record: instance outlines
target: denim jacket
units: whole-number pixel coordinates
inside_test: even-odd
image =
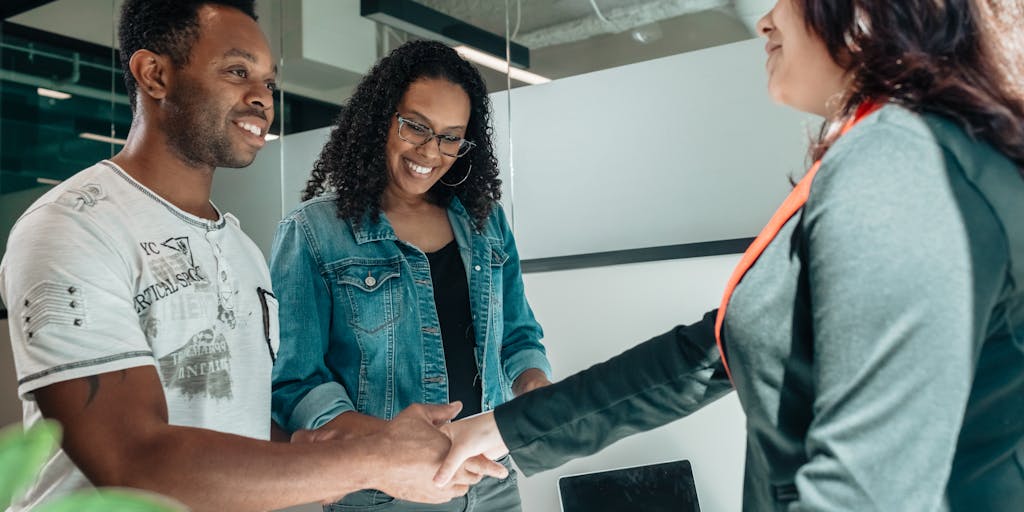
[[[384,214],[376,222],[368,215],[358,228],[337,215],[336,196],[329,194],[306,201],[279,223],[271,256],[271,276],[280,307],[280,348],[273,372],[272,418],[289,431],[318,428],[343,412],[351,410],[389,420],[411,403],[448,404],[446,366],[428,259],[418,248],[399,240]],[[550,376],[550,366],[541,340],[542,332],[525,297],[517,249],[503,210],[498,206],[486,220],[483,230],[478,232],[463,205],[454,197],[447,212],[467,273],[476,344],[475,356],[482,381],[482,408],[487,411],[511,398],[511,384],[525,369],[538,368]]]

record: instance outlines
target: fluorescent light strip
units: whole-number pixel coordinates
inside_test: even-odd
[[[100,135],[88,132],[84,132],[79,134],[80,138],[101,142],[117,144],[121,145],[125,145],[127,141],[124,139]]]
[[[71,94],[60,91],[39,87],[37,87],[37,95],[45,97],[60,100],[65,100],[71,98],[72,96]]]
[[[475,63],[500,72],[504,74],[507,70],[511,78],[524,83],[533,84],[549,83],[551,79],[517,68],[510,68],[505,61],[499,58],[464,45],[453,47],[462,57]]]
[[[36,178],[37,183],[41,184],[50,185],[56,185],[61,183],[61,180],[46,178],[38,177],[40,178]]]

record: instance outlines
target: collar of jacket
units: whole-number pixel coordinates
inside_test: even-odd
[[[360,245],[371,242],[386,240],[396,240],[398,239],[391,224],[383,213],[375,220],[372,215],[366,214],[358,226],[353,226],[353,232],[356,242]],[[461,222],[473,227],[473,223],[467,211],[457,196],[452,196],[451,200],[447,208],[450,220],[456,218]]]

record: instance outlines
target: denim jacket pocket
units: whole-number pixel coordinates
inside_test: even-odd
[[[348,323],[354,328],[373,334],[394,323],[402,316],[402,288],[400,284],[400,262],[396,258],[377,261],[361,259],[354,262],[341,262],[333,271],[335,282],[342,294],[347,296],[349,307]]]
[[[492,267],[502,267],[509,258],[509,255],[504,251],[500,240],[492,239],[488,239],[491,249],[491,260],[490,262]]]

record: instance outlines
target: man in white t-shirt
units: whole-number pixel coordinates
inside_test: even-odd
[[[219,211],[208,201],[215,167],[245,167],[253,161],[273,118],[273,94],[276,71],[266,39],[256,23],[252,0],[194,1],[127,0],[120,24],[121,56],[135,119],[121,153],[76,174],[37,200],[14,225],[0,271],[0,292],[9,308],[12,344],[27,426],[44,418],[58,419],[64,429],[62,448],[46,465],[39,480],[11,510],[29,510],[55,496],[94,485],[138,487],[171,496],[196,510],[248,510],[280,508],[305,502],[331,500],[358,489],[373,488],[413,501],[442,502],[461,494],[484,475],[503,477],[503,466],[480,458],[464,468],[459,484],[439,490],[430,481],[451,443],[434,427],[457,414],[457,406],[415,406],[401,413],[384,432],[355,440],[326,440],[317,444],[270,443],[270,375],[277,348],[277,308],[264,258],[233,216]]]

